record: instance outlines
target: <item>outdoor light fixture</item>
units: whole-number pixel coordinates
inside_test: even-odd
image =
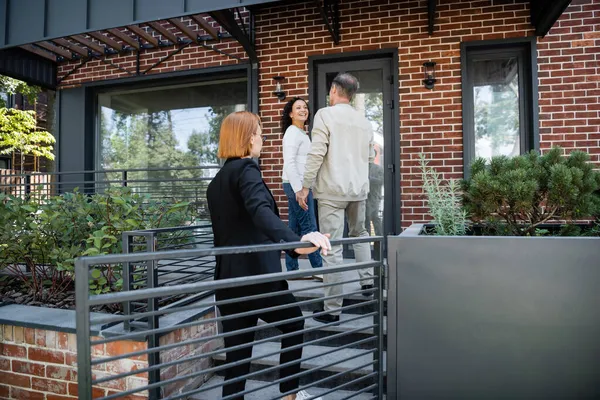
[[[432,61],[428,61],[428,62],[423,63],[424,75],[425,79],[422,81],[426,89],[433,89],[436,81],[435,76],[435,69],[436,63]]]
[[[284,100],[286,97],[286,93],[282,90],[281,81],[286,78],[282,76],[276,76],[272,78],[276,81],[275,92],[274,90],[273,94],[276,95],[279,100]]]

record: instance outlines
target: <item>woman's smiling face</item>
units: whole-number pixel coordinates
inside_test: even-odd
[[[290,116],[294,122],[298,121],[304,123],[308,118],[309,114],[309,110],[307,105],[305,101],[301,100],[298,100],[293,103],[292,110],[290,113]]]

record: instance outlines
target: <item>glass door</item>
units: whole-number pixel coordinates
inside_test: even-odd
[[[366,227],[371,235],[384,235],[394,232],[395,211],[393,207],[394,163],[392,132],[393,91],[393,83],[390,59],[377,59],[320,64],[316,65],[316,73],[317,85],[315,110],[329,105],[329,91],[332,81],[338,73],[346,72],[355,76],[359,82],[359,89],[351,104],[371,122],[374,133],[375,149],[376,153],[374,161],[369,167],[370,191],[366,206]],[[344,257],[353,258],[352,247],[348,246],[344,251]]]

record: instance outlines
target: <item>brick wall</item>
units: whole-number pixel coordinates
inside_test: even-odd
[[[434,160],[430,163],[448,178],[461,178],[463,171],[460,42],[520,37],[534,35],[530,24],[528,3],[519,1],[512,2],[448,0],[438,4],[434,35],[428,36],[427,29],[426,1],[383,1],[346,1],[340,3],[342,43],[338,46],[334,45],[320,17],[311,3],[271,7],[261,12],[256,20],[259,55],[261,63],[260,99],[261,115],[271,139],[266,142],[265,176],[283,204],[285,197],[279,186],[279,171],[281,167],[281,138],[277,126],[283,104],[271,95],[274,75],[286,75],[285,88],[290,96],[308,97],[308,56],[332,54],[397,47],[399,56],[400,136],[398,140],[401,158],[400,177],[402,226],[429,219],[423,199],[416,158],[421,152]],[[542,150],[557,144],[569,149],[580,148],[592,153],[594,162],[600,163],[600,87],[600,0],[575,0],[546,37],[538,40],[539,67],[540,135]],[[422,62],[432,60],[437,62],[436,73],[437,83],[434,90],[426,90],[422,84]]]
[[[39,400],[57,400],[76,399],[78,394],[76,359],[76,334],[6,325],[0,327],[0,399]],[[119,360],[93,367],[95,379],[118,373],[146,367],[147,363],[145,358]],[[122,381],[107,382],[100,387],[93,387],[93,397],[100,397],[147,384],[147,377],[141,374],[128,377]],[[93,356],[97,357],[117,355],[146,348],[146,343],[121,341],[99,346],[93,350]],[[131,397],[131,400],[145,400],[146,396]]]
[[[0,399],[39,400],[59,400],[76,399],[78,394],[77,371],[76,334],[6,325],[0,325]],[[91,367],[94,380],[148,367],[147,355],[129,357]],[[93,388],[93,397],[97,398],[148,385],[148,373],[140,373],[123,378],[106,382]],[[222,347],[222,340],[213,340],[182,346],[160,352],[161,363],[187,358],[209,352]],[[183,341],[216,335],[216,326],[213,322],[175,330],[159,338],[161,345],[177,343]],[[125,341],[116,341],[96,346],[92,349],[92,359],[123,355],[147,349],[147,342]],[[178,364],[161,370],[161,380],[194,373],[212,366],[212,360],[208,357],[203,359]],[[165,386],[164,396],[167,396],[199,386],[211,377],[199,376]],[[147,392],[139,392],[139,394],[121,397],[130,400],[140,400],[147,399]],[[214,312],[204,316],[203,319],[215,318]]]
[[[256,15],[257,52],[260,60],[260,114],[264,122],[267,138],[261,163],[265,178],[279,202],[283,218],[287,217],[286,199],[280,187],[281,154],[281,136],[277,129],[279,116],[284,103],[272,95],[275,75],[285,75],[284,88],[289,96],[308,96],[308,56],[388,48],[398,48],[399,57],[400,133],[394,146],[398,146],[401,157],[400,175],[402,224],[407,227],[411,222],[427,220],[416,163],[417,154],[424,152],[433,160],[432,164],[448,178],[462,177],[462,127],[460,57],[460,42],[467,41],[533,36],[527,1],[446,0],[438,4],[434,35],[427,34],[426,0],[347,0],[340,3],[342,42],[335,46],[312,1],[265,7]],[[545,38],[538,38],[540,136],[542,150],[558,144],[568,149],[580,148],[592,153],[594,162],[600,163],[600,82],[600,0],[573,0],[571,5]],[[200,48],[192,46],[159,68],[155,73],[231,63],[231,60]],[[75,85],[88,81],[121,77],[126,75],[99,61],[89,63],[65,81],[65,85]],[[430,59],[436,61],[438,82],[432,92],[421,85],[422,62]],[[145,66],[150,65],[166,54],[166,49],[145,53],[142,58]],[[111,59],[116,63],[131,68],[134,56]],[[63,65],[58,76],[70,69]],[[240,49],[230,42],[226,48]]]
[[[223,343],[222,339],[213,339],[209,341],[200,341],[196,343],[179,346],[166,351],[161,351],[160,356],[160,362],[165,363],[187,358],[198,356],[223,347]],[[183,341],[211,337],[217,334],[217,328],[215,323],[198,324],[191,327],[179,329],[160,337],[159,341],[161,346],[170,344],[179,343]],[[185,362],[161,369],[161,380],[166,380],[178,376],[190,375],[209,368],[213,366],[212,357],[204,357],[191,361]],[[198,387],[211,378],[212,376],[200,375],[189,379],[182,380],[166,386],[163,390],[163,396],[166,397],[185,392],[191,389]],[[215,318],[215,313],[210,313],[203,317],[203,320]]]

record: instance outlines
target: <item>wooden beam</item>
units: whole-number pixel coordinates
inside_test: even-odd
[[[63,38],[58,38],[60,39],[54,39],[53,41],[62,46],[70,50],[79,54],[84,57],[88,57],[90,55],[89,54],[88,50],[84,48],[70,42]]]
[[[156,47],[158,47],[158,39],[154,37],[143,29],[138,26],[132,25],[131,25],[126,27],[126,28],[145,40],[149,43]]]
[[[126,43],[131,46],[139,50],[140,46],[139,42],[130,36],[123,32],[122,32],[115,28],[114,28],[106,30],[109,32],[109,33]]]
[[[177,36],[164,27],[158,22],[157,21],[153,21],[148,23],[149,26],[163,36],[163,38],[168,39],[171,43],[175,44],[179,43]]]
[[[194,41],[197,41],[199,36],[198,31],[194,30],[178,19],[169,19],[168,22],[177,28],[185,35],[189,38]]]
[[[57,62],[57,58],[55,54],[46,51],[38,48],[30,44],[27,44],[19,47],[37,55],[50,60],[54,62]]]
[[[105,35],[100,32],[90,32],[88,34],[97,40],[112,48],[113,49],[118,52],[122,51],[124,46],[123,44],[119,43]]]
[[[37,42],[36,45],[54,53],[70,61],[73,57],[73,53],[57,46],[52,43],[48,42]]]
[[[106,48],[97,44],[90,40],[80,35],[75,35],[71,36],[71,38],[76,41],[93,50],[101,54],[105,54],[105,52]]]
[[[205,31],[216,40],[219,40],[218,32],[215,28],[211,26],[209,22],[204,19],[203,17],[196,15],[192,15],[191,18]]]

